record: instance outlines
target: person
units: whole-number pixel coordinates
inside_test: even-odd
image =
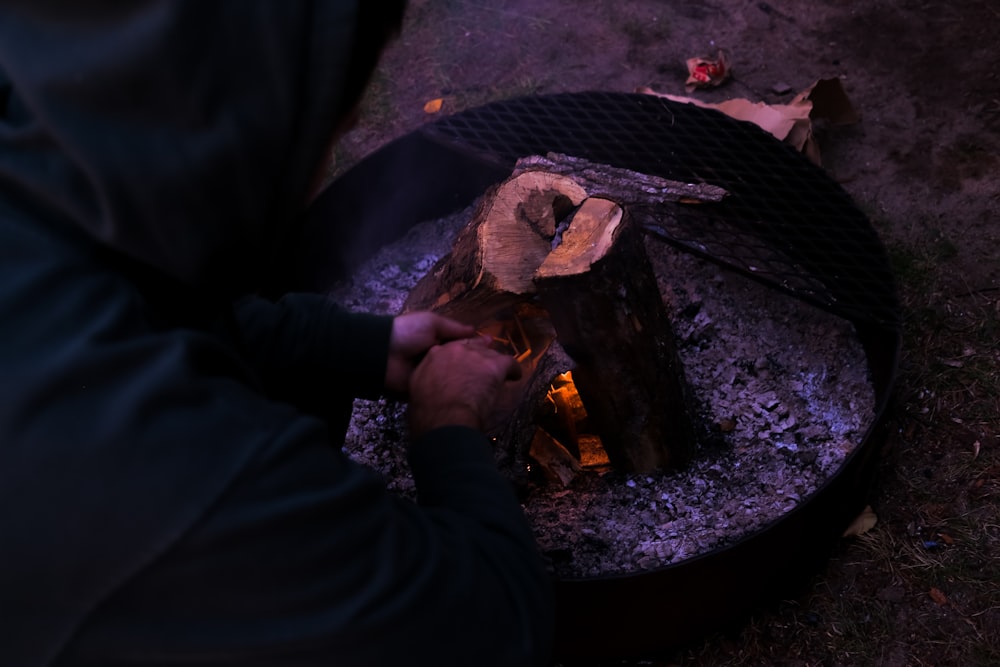
[[[319,294],[291,294],[265,299],[322,164],[329,139],[354,110],[385,42],[399,29],[404,3],[339,0],[288,3],[263,0],[92,1],[10,0],[0,10],[0,616],[0,664],[12,667],[43,665],[544,665],[554,622],[551,583],[516,497],[496,469],[482,425],[504,383],[519,374],[515,362],[490,348],[466,326],[427,312],[389,317],[344,312]],[[351,461],[341,450],[353,399],[387,392],[410,400],[410,454],[418,502],[390,496],[376,473]]]

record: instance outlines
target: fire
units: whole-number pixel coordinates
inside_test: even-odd
[[[495,349],[511,354],[519,364],[534,356],[534,350],[529,337],[520,318],[515,313],[509,321],[495,320],[479,327],[476,333],[489,337],[492,341],[492,345]]]
[[[572,371],[566,371],[553,376],[544,397],[547,408],[535,413],[536,428],[528,454],[547,479],[566,487],[583,468],[610,467],[610,462],[599,437],[592,431],[586,409],[574,381]],[[478,334],[491,338],[491,347],[515,358],[522,366],[524,377],[529,378],[538,371],[539,364],[556,335],[545,311],[534,311],[523,309],[498,313],[477,327]],[[525,400],[519,394],[512,400]]]
[[[601,442],[600,437],[588,431],[587,414],[586,409],[574,383],[571,370],[555,376],[547,396],[554,408],[554,422],[558,426],[553,428],[559,435],[551,434],[577,458],[583,467],[608,466],[610,462]]]

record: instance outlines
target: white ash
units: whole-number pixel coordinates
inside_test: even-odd
[[[443,255],[449,252],[457,234],[470,220],[475,211],[475,205],[448,217],[419,223],[396,241],[383,247],[357,269],[349,279],[333,287],[329,294],[331,298],[344,308],[377,314],[398,314],[402,309],[409,292]]]
[[[522,501],[542,552],[549,557],[554,574],[568,579],[642,571],[681,561],[738,541],[792,510],[838,471],[874,418],[874,392],[869,380],[866,358],[852,324],[650,238],[648,248],[673,325],[686,378],[703,407],[706,422],[715,433],[714,441],[701,443],[694,461],[684,471],[629,474],[597,469],[586,470],[566,489],[534,486]],[[458,214],[416,226],[403,239],[383,249],[330,294],[352,309],[397,314],[411,288],[451,246],[456,233],[470,220],[474,206]],[[405,457],[405,405],[384,401],[357,401],[345,448],[351,457],[380,471],[391,491],[413,499],[415,492]]]

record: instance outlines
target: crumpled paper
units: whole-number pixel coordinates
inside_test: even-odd
[[[818,145],[813,135],[814,123],[819,120],[834,125],[845,125],[859,122],[859,116],[849,100],[839,79],[831,78],[818,80],[795,96],[788,104],[778,104],[770,105],[763,102],[752,102],[743,98],[737,98],[718,103],[707,103],[690,97],[678,96],[657,92],[647,87],[639,88],[636,92],[655,95],[678,102],[694,104],[703,107],[716,109],[732,117],[752,122],[781,140],[786,142],[805,154],[814,164],[821,165],[821,159]]]

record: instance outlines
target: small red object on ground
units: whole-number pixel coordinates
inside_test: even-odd
[[[714,58],[710,57],[702,57],[688,58],[687,63],[689,76],[685,83],[689,91],[697,88],[718,86],[728,78],[730,73],[728,59],[724,51],[719,50]]]

